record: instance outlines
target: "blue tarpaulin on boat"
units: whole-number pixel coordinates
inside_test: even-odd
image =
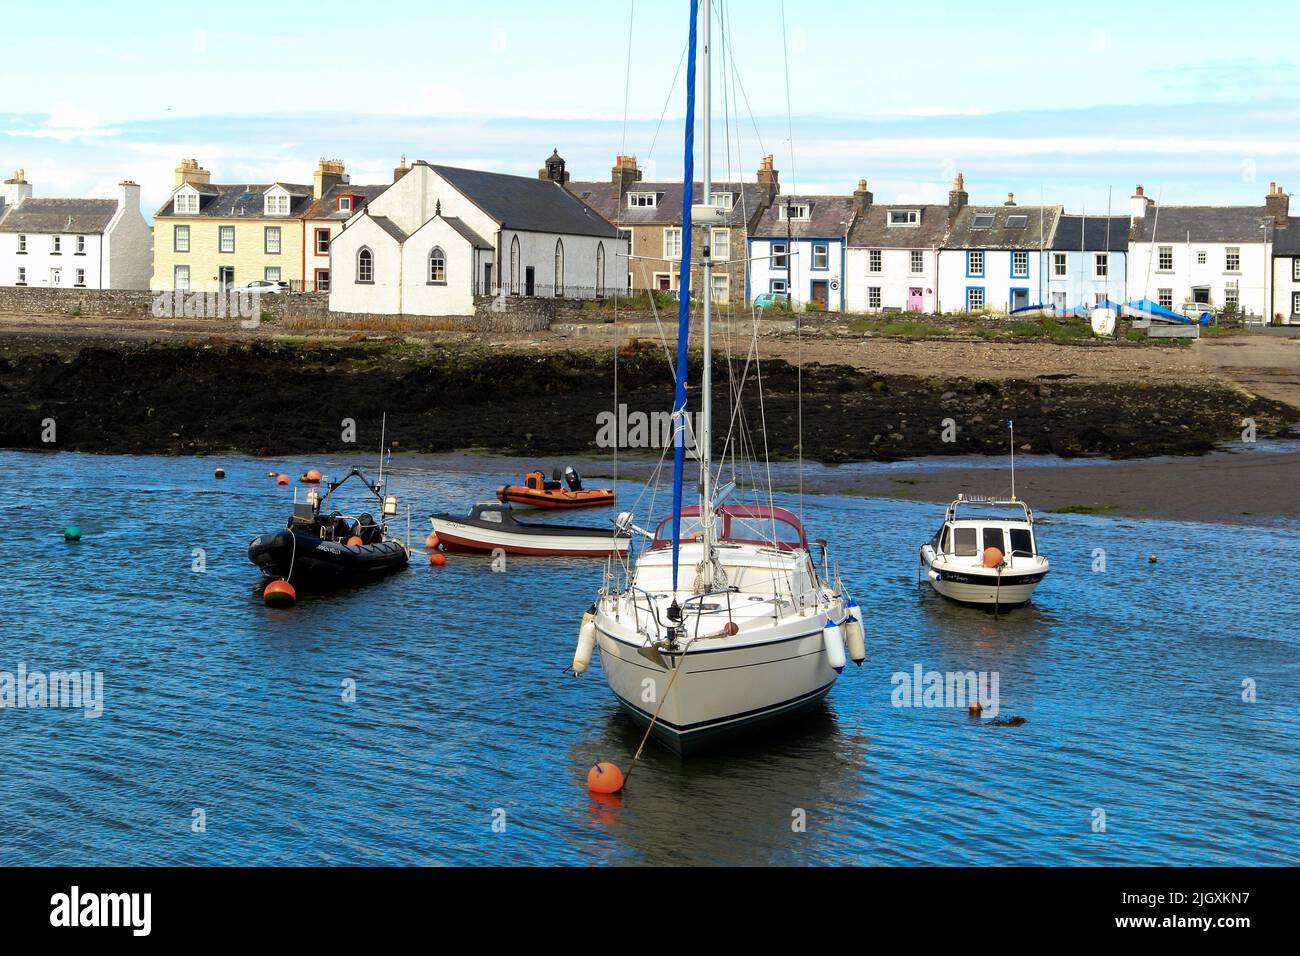
[[[1197,320],[1161,306],[1157,303],[1147,298],[1128,303],[1125,309],[1127,314],[1138,313],[1160,319],[1185,324],[1191,324],[1195,322],[1202,325],[1208,325],[1212,315],[1208,312],[1202,313]]]

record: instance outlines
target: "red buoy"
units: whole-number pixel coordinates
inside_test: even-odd
[[[358,547],[362,545],[363,541],[361,537],[356,535],[352,535],[347,539],[346,544],[349,547]]]
[[[302,482],[312,484],[321,482],[321,474],[319,470],[314,468],[310,468],[304,473],[301,479]]]
[[[297,597],[295,588],[287,580],[277,580],[269,583],[264,590],[263,597],[265,604],[270,607],[291,607],[296,603]]]
[[[277,476],[276,480],[277,486],[287,486],[289,483],[289,475],[281,473]]]
[[[609,762],[598,762],[589,771],[587,779],[589,791],[598,794],[613,794],[619,792],[624,786],[624,776],[620,769],[614,764]]]
[[[435,550],[429,554],[429,561],[432,566],[443,566],[446,562],[446,556],[441,551]]]
[[[425,544],[425,549],[431,551],[437,548],[439,544],[439,538],[435,532],[431,532],[426,539]]]

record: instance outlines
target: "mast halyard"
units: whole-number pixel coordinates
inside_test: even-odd
[[[713,510],[711,484],[712,380],[712,270],[711,225],[706,225],[702,243],[703,353],[701,393],[701,425],[697,445],[701,471],[701,496],[702,538],[705,573],[710,575],[713,552]],[[701,27],[701,47],[704,84],[702,95],[702,205],[712,206],[711,185],[711,83],[712,79],[710,49],[711,0],[704,0]]]

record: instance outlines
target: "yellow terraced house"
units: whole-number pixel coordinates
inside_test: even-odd
[[[175,189],[154,217],[154,268],[151,289],[162,291],[221,291],[243,287],[258,281],[285,281],[295,290],[301,289],[304,272],[304,215],[314,201],[313,186],[288,183],[256,184],[212,184],[209,171],[199,166],[196,159],[184,159],[176,170]]]

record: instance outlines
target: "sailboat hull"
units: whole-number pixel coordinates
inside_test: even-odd
[[[761,643],[664,655],[667,669],[642,654],[640,647],[598,626],[598,644],[605,677],[618,702],[639,727],[647,727],[658,708],[652,736],[677,754],[688,755],[756,733],[820,707],[839,674],[829,664],[818,616],[791,621],[786,633],[769,633]],[[674,669],[685,667],[673,680]]]

